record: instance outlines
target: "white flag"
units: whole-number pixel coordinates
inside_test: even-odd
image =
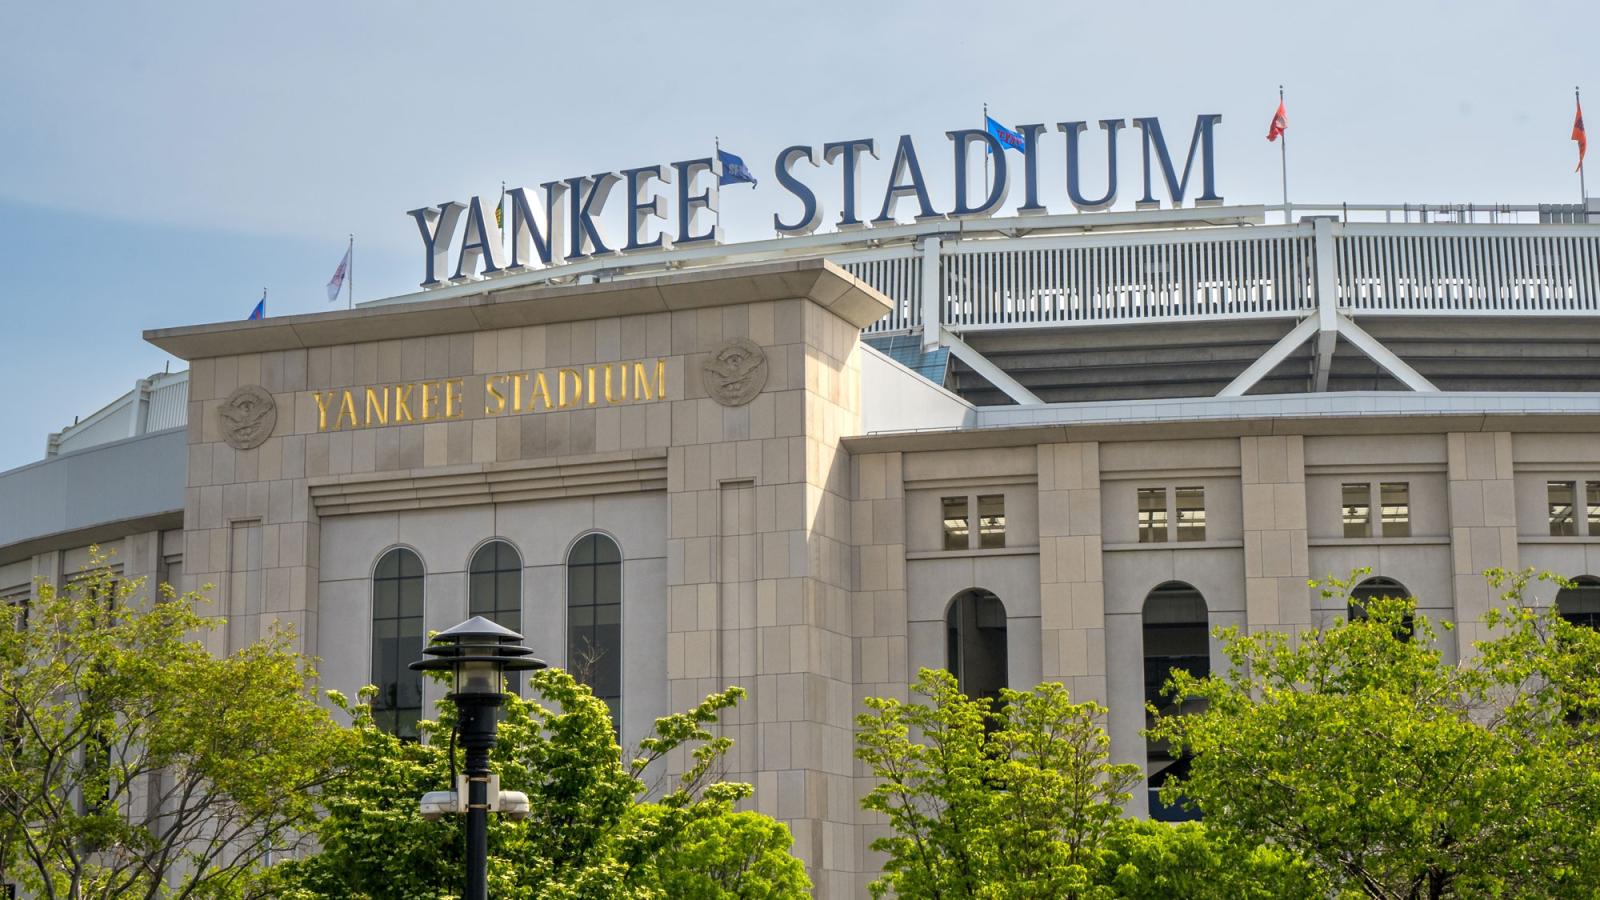
[[[348,249],[327,285],[328,301],[332,302],[336,301],[345,281],[351,260],[351,249]]]

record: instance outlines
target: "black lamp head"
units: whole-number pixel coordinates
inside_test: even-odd
[[[421,671],[448,670],[453,673],[453,695],[497,695],[502,693],[503,672],[543,669],[547,664],[532,656],[532,649],[521,645],[523,636],[482,616],[475,616],[434,636],[423,654],[427,658],[411,663],[409,668]]]

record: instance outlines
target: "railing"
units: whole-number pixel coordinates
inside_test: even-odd
[[[1045,239],[1004,243],[986,241],[957,244],[942,259],[943,323],[964,330],[1055,324],[1094,324],[1222,317],[1292,316],[1313,305],[1310,231],[1303,228],[1255,227],[1189,231],[1166,235],[1137,234]]]
[[[1600,228],[1595,225],[1345,223],[1325,220],[1285,226],[1214,227],[1167,231],[1022,238],[989,237],[945,242],[937,250],[940,324],[959,332],[1040,327],[1300,316],[1318,307],[1316,234],[1325,229],[1336,307],[1358,315],[1600,314]],[[922,327],[924,255],[914,247],[857,251],[834,259],[891,298],[896,307],[867,333],[909,332]]]
[[[1336,227],[1338,306],[1362,314],[1410,314],[1421,313],[1465,315],[1508,312],[1550,315],[1600,312],[1600,230],[1593,227],[1546,225],[1490,226],[1344,224]]]
[[[920,327],[922,322],[921,261],[919,252],[913,247],[906,246],[879,251],[833,256],[829,257],[851,273],[886,295],[893,303],[892,311],[863,332],[869,334],[909,331]]]

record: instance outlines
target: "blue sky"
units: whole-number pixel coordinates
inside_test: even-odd
[[[1600,6],[1592,2],[1229,3],[818,2],[786,5],[453,3],[284,0],[274,4],[11,4],[0,40],[0,309],[0,359],[10,389],[0,392],[0,471],[42,457],[46,434],[88,414],[170,360],[138,337],[142,329],[244,317],[266,286],[270,316],[329,309],[323,287],[354,231],[357,300],[410,292],[421,278],[420,242],[405,210],[512,186],[708,154],[714,134],[752,165],[761,187],[725,191],[723,223],[732,241],[770,237],[773,211],[793,212],[770,173],[775,151],[791,144],[873,136],[882,148],[904,132],[914,134],[939,203],[948,204],[945,130],[978,126],[983,102],[1009,123],[1159,115],[1178,141],[1197,113],[1218,113],[1218,180],[1229,203],[1278,201],[1278,149],[1263,139],[1281,81],[1288,89],[1291,197],[1314,202],[1575,202],[1572,86],[1586,83],[1600,112]],[[1059,203],[1059,142],[1045,149],[1046,197]],[[873,207],[881,196],[889,152],[864,177]]]

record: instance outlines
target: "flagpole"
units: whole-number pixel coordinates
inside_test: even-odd
[[[1287,130],[1286,128],[1279,134],[1280,152],[1280,168],[1285,220],[1285,224],[1293,224],[1292,209],[1290,205],[1287,191],[1286,156]],[[1279,89],[1280,99],[1280,108],[1284,108],[1284,92],[1283,87],[1280,83]]]
[[[987,197],[991,189],[990,182],[990,162],[989,158],[992,153],[992,146],[986,142],[986,152],[984,156],[985,183],[984,192],[984,196]],[[983,103],[983,118],[982,127],[985,134],[988,134],[988,122],[987,103]],[[960,173],[958,177],[965,178],[965,173]]]
[[[1582,162],[1582,153],[1579,160],[1578,173],[1580,177],[1580,200],[1581,222],[1587,224],[1589,220],[1587,204],[1587,196],[1584,172]],[[1575,100],[1577,104],[1577,108],[1581,110],[1581,97],[1580,88],[1575,85]]]
[[[718,200],[717,207],[714,212],[715,218],[715,228],[720,232],[720,192],[721,176],[717,174],[718,184]],[[720,137],[714,134],[714,161],[720,164]]]
[[[347,253],[349,257],[349,261],[346,272],[347,294],[347,309],[353,310],[353,233],[350,232]]]

